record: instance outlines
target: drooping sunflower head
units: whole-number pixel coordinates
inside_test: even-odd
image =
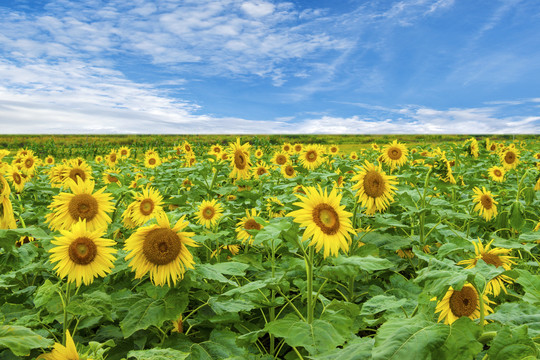
[[[115,184],[119,186],[122,186],[119,177],[120,170],[116,168],[112,168],[105,170],[103,173],[103,180],[105,184]]]
[[[395,140],[389,144],[384,146],[382,150],[382,159],[386,165],[390,165],[392,169],[397,166],[401,166],[406,163],[408,154],[408,150],[405,145],[399,143]]]
[[[324,149],[321,145],[315,144],[311,144],[306,146],[305,146],[302,152],[299,156],[300,163],[304,168],[309,170],[313,170],[319,167],[324,161]]]
[[[223,215],[223,208],[222,204],[218,203],[217,199],[213,199],[209,201],[204,199],[200,205],[199,205],[197,213],[196,212],[197,223],[203,225],[208,228],[214,226]]]
[[[57,263],[54,268],[59,277],[63,278],[67,277],[68,282],[75,282],[78,287],[83,283],[87,285],[93,282],[94,278],[110,273],[115,259],[113,255],[118,250],[114,249],[115,241],[102,238],[105,234],[105,228],[93,230],[88,229],[86,219],[73,224],[70,230],[61,230],[62,237],[56,237],[51,243],[56,246],[49,250],[51,254],[50,259],[51,263]]]
[[[112,221],[108,214],[114,209],[111,194],[104,193],[105,187],[95,192],[94,191],[94,181],[88,181],[84,182],[80,180],[77,183],[70,179],[65,182],[70,188],[72,193],[61,193],[53,197],[53,202],[48,206],[53,211],[46,215],[46,221],[52,230],[59,230],[70,229],[72,225],[82,220],[86,220],[86,226],[89,231],[93,231],[97,229],[105,228]]]
[[[179,219],[175,225],[171,227],[167,215],[157,217],[157,224],[141,227],[136,230],[125,242],[124,248],[128,253],[125,259],[130,261],[129,265],[135,273],[135,279],[142,278],[145,274],[149,273],[150,279],[155,285],[162,286],[166,284],[170,286],[171,279],[174,284],[180,279],[182,279],[184,274],[187,269],[193,269],[194,262],[193,257],[187,247],[194,247],[199,246],[191,238],[195,233],[182,231],[187,227],[188,223],[185,219],[185,216]]]
[[[478,293],[473,285],[466,283],[461,290],[456,290],[450,287],[443,298],[437,304],[435,312],[439,313],[438,322],[444,321],[445,324],[451,324],[463,316],[469,317],[472,320],[480,318],[480,302]],[[485,294],[483,295],[484,305],[484,317],[494,310],[489,305],[491,302]]]
[[[501,151],[500,155],[500,159],[502,164],[504,168],[508,170],[516,168],[519,162],[519,152],[514,148],[508,148],[505,150]]]
[[[250,150],[251,145],[247,142],[242,145],[240,144],[240,140],[241,139],[237,138],[236,142],[229,145],[228,152],[230,158],[232,169],[230,176],[231,178],[240,179],[249,179],[251,176],[251,166],[249,148]]]
[[[465,142],[465,151],[470,155],[476,158],[479,156],[479,146],[477,141],[476,138],[473,137],[468,139]]]
[[[494,199],[494,195],[489,191],[486,190],[484,186],[482,189],[475,187],[473,190],[475,195],[473,198],[473,202],[476,203],[474,210],[476,211],[488,221],[497,216],[498,215],[496,204],[499,204]]]
[[[502,183],[504,181],[504,177],[506,172],[503,167],[495,166],[493,166],[488,170],[490,178],[494,181]]]
[[[470,259],[460,261],[457,265],[467,265],[467,269],[475,267],[480,259],[487,263],[498,267],[502,267],[506,270],[511,270],[511,266],[516,264],[512,259],[517,258],[507,255],[511,253],[512,249],[508,249],[495,247],[490,249],[490,247],[493,242],[492,239],[485,247],[480,239],[478,241],[473,243],[475,250],[475,257]],[[502,290],[507,293],[505,283],[509,284],[513,284],[513,279],[506,275],[500,274],[489,281],[486,287],[486,293],[498,296]]]
[[[243,242],[247,242],[251,245],[253,242],[253,236],[247,230],[260,230],[264,227],[254,219],[259,216],[259,212],[255,209],[250,210],[246,210],[246,216],[241,218],[239,222],[236,225],[237,239]]]
[[[302,240],[311,239],[310,245],[315,247],[315,249],[318,253],[323,248],[323,255],[326,259],[329,255],[338,256],[339,250],[348,251],[351,238],[351,234],[355,234],[351,221],[352,213],[345,211],[345,206],[340,204],[342,196],[334,188],[329,194],[326,189],[322,190],[320,186],[318,188],[312,187],[305,187],[306,196],[296,195],[300,201],[293,204],[301,208],[292,212],[287,215],[294,217],[293,221],[306,228],[303,234]]]
[[[352,189],[357,191],[358,202],[367,208],[365,212],[368,215],[372,215],[376,212],[382,212],[386,210],[392,200],[395,193],[397,181],[395,176],[386,175],[386,173],[381,169],[381,165],[376,166],[365,160],[365,164],[360,168],[360,172],[350,180],[358,182],[352,186]]]
[[[283,202],[281,200],[274,196],[269,196],[271,197],[266,198],[266,208],[268,213],[268,217],[273,218],[285,216],[285,211]]]

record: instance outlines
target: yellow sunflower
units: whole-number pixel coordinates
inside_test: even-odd
[[[275,153],[274,154],[271,160],[274,164],[280,166],[286,164],[289,160],[289,154],[283,151],[279,151]]]
[[[487,191],[484,186],[480,190],[477,186],[473,190],[475,194],[473,198],[473,202],[476,203],[474,210],[478,212],[480,216],[482,216],[488,221],[498,215],[496,204],[499,204],[493,199],[494,195],[489,191]]]
[[[23,191],[26,181],[26,179],[16,166],[10,166],[5,174],[7,179],[11,182],[13,186],[16,193],[20,193]]]
[[[103,172],[103,180],[105,184],[117,184],[118,186],[122,186],[118,176],[120,172],[119,169],[115,168],[111,168],[106,170]]]
[[[66,330],[66,347],[59,343],[55,343],[53,349],[50,353],[43,354],[38,357],[37,360],[41,359],[48,360],[78,360],[80,359],[74,342],[70,334],[69,330]],[[93,360],[89,358],[85,360]]]
[[[358,156],[356,152],[354,151],[350,153],[349,158],[352,160],[358,160]]]
[[[373,215],[376,211],[381,212],[385,211],[389,205],[393,200],[393,196],[395,193],[397,181],[395,176],[386,175],[386,173],[381,169],[381,165],[376,166],[366,161],[365,162],[364,166],[360,168],[360,172],[350,180],[358,182],[350,188],[357,191],[358,201],[361,205],[366,207],[366,215]]]
[[[273,196],[266,198],[266,207],[269,217],[272,218],[281,217],[285,215],[285,210],[283,209],[284,205],[277,197]]]
[[[519,152],[514,148],[508,148],[500,153],[500,159],[502,164],[504,168],[508,170],[516,168],[519,162]]]
[[[71,229],[71,226],[81,220],[86,220],[86,224],[89,231],[94,231],[98,229],[106,227],[112,221],[108,214],[114,209],[111,193],[104,193],[105,187],[99,190],[94,193],[95,181],[88,181],[84,182],[80,180],[77,183],[69,178],[66,183],[70,188],[72,193],[61,193],[53,197],[53,202],[47,207],[53,211],[45,215],[46,221],[52,230],[58,230]]]
[[[293,151],[293,147],[292,146],[290,143],[284,143],[281,148],[283,152],[287,153],[291,153]]]
[[[112,149],[108,155],[105,158],[109,167],[115,167],[118,163],[120,157],[118,152],[114,149]]]
[[[236,225],[237,239],[243,243],[247,242],[251,245],[253,242],[253,236],[246,230],[260,230],[264,227],[257,222],[254,218],[260,215],[255,208],[250,210],[246,210],[246,216],[241,218],[239,222]]]
[[[384,146],[382,150],[382,159],[386,165],[390,165],[392,169],[397,166],[402,166],[407,162],[408,150],[404,144],[400,144],[397,140],[395,140],[389,144]]]
[[[295,143],[293,146],[293,150],[295,154],[300,154],[302,152],[303,148],[303,144],[299,143]]]
[[[158,154],[153,152],[154,153],[149,153],[145,155],[144,164],[146,168],[155,168],[160,165],[161,165],[161,160]]]
[[[540,191],[540,176],[538,176],[536,183],[534,187],[535,192],[536,191]]]
[[[516,264],[512,259],[516,258],[508,255],[512,250],[512,249],[497,248],[497,247],[490,249],[493,239],[484,247],[480,239],[477,242],[473,242],[476,254],[475,258],[460,261],[457,265],[467,265],[467,269],[475,267],[479,259],[481,259],[488,264],[495,265],[498,269],[501,265],[506,271],[511,270],[511,265]],[[502,288],[505,293],[507,293],[504,283],[513,284],[513,279],[506,275],[501,274],[490,280],[486,286],[486,293],[495,295],[495,297],[499,295]]]
[[[264,153],[262,149],[256,149],[254,154],[257,159],[261,159],[263,157]]]
[[[328,149],[329,154],[333,155],[338,155],[340,150],[339,147],[339,146],[334,144],[329,146]]]
[[[255,166],[253,170],[253,176],[257,179],[262,176],[266,174],[269,174],[269,166],[263,161],[259,161]]]
[[[321,145],[315,144],[310,144],[305,147],[302,152],[299,156],[300,163],[304,168],[309,170],[313,170],[319,167],[324,161],[324,149]]]
[[[49,155],[45,158],[44,163],[47,165],[53,165],[55,164],[55,160],[53,156],[52,155]]]
[[[293,165],[289,162],[282,166],[281,167],[281,172],[284,177],[288,179],[289,179],[293,178],[297,176],[297,174],[296,170]]]
[[[118,155],[122,158],[129,158],[131,154],[131,152],[130,148],[126,146],[121,146],[118,151]]]
[[[10,151],[6,149],[0,149],[0,161],[6,156],[10,154]]]
[[[323,253],[324,259],[330,255],[337,257],[340,249],[347,253],[351,239],[351,234],[355,234],[351,221],[352,214],[344,210],[345,206],[340,204],[342,196],[333,188],[329,195],[326,189],[322,190],[319,185],[318,189],[314,187],[305,187],[306,197],[295,194],[301,201],[293,204],[302,208],[291,212],[287,215],[294,217],[294,221],[306,228],[301,239],[304,241],[311,238],[310,245],[314,245],[317,252],[324,248]]]
[[[76,159],[72,159],[67,162],[64,166],[62,176],[64,183],[67,179],[71,179],[76,182],[80,179],[84,182],[92,179],[92,169],[85,161],[81,162]]]
[[[22,167],[21,170],[23,173],[32,176],[35,172],[37,163],[39,159],[37,158],[32,154],[29,154],[21,158]]]
[[[87,285],[91,284],[95,278],[99,276],[103,277],[110,273],[115,259],[113,255],[118,250],[114,249],[115,241],[102,238],[105,234],[105,227],[94,230],[87,229],[86,219],[73,224],[70,230],[60,230],[62,237],[56,237],[50,242],[55,246],[48,251],[51,253],[50,259],[51,263],[57,263],[54,267],[59,277],[63,278],[67,277],[68,282],[76,282],[77,288],[83,283]]]
[[[251,166],[249,148],[250,150],[251,145],[247,142],[242,145],[240,144],[240,140],[241,139],[237,138],[235,143],[230,144],[228,150],[232,167],[233,168],[230,174],[230,178],[241,179],[249,179],[251,176]]]
[[[444,321],[444,323],[450,325],[464,315],[472,320],[480,318],[480,300],[477,292],[473,285],[466,283],[461,290],[455,290],[450,286],[444,297],[437,304],[435,313],[439,313],[438,322]],[[491,303],[486,294],[483,295],[484,305],[484,316],[488,315],[490,311],[493,312],[492,308],[488,305]]]
[[[490,178],[494,181],[503,183],[502,182],[504,181],[504,177],[506,172],[504,169],[504,168],[497,166],[492,166],[488,171]]]
[[[198,209],[197,214],[196,212],[197,223],[206,227],[209,228],[217,224],[218,220],[222,217],[223,213],[223,208],[222,204],[218,203],[216,198],[209,201],[203,200]]]
[[[163,205],[163,199],[158,190],[147,185],[140,193],[135,194],[133,202],[127,207],[122,216],[123,217],[124,225],[128,228],[144,225],[148,221],[164,214]]]
[[[101,163],[103,160],[103,156],[101,155],[96,155],[94,160],[96,161],[94,162]]]
[[[155,285],[162,286],[166,284],[170,286],[170,280],[175,285],[178,279],[182,279],[184,274],[187,269],[193,269],[194,262],[193,257],[186,246],[194,247],[198,246],[195,241],[190,238],[196,234],[189,232],[182,231],[189,223],[185,220],[185,216],[179,219],[175,225],[171,228],[169,218],[165,215],[157,218],[157,224],[141,227],[126,240],[124,248],[128,253],[125,260],[130,260],[129,265],[135,273],[135,279],[142,278],[145,274],[149,273],[150,279]]]
[[[9,195],[11,192],[9,185],[5,178],[0,174],[0,229],[16,229],[16,222],[14,216],[12,205]]]

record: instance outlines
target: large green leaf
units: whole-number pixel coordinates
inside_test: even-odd
[[[173,289],[162,299],[143,298],[131,306],[125,318],[119,323],[123,334],[126,338],[132,335],[135,331],[146,329],[151,325],[159,327],[166,321],[176,320],[185,309],[188,303],[188,297],[187,293],[179,290]]]
[[[528,325],[530,337],[540,336],[540,312],[538,306],[523,302],[513,302],[511,303],[503,303],[496,308],[496,312],[487,316],[486,319],[496,321],[506,325],[512,324],[517,326],[522,325]]]
[[[159,349],[153,348],[155,349],[144,350],[130,351],[128,354],[128,358],[134,358],[138,360],[172,360],[170,359],[178,360],[182,360],[187,358],[190,354],[186,352],[181,351],[172,349]]]
[[[405,360],[428,359],[434,351],[444,344],[450,333],[450,327],[446,325],[429,321],[416,317],[417,318],[397,319],[391,319],[384,323],[379,329],[375,338],[375,344],[373,350],[373,360],[389,360],[393,359]]]
[[[47,348],[53,345],[54,341],[43,337],[37,334],[30,329],[20,326],[0,325],[0,348],[9,348],[16,356],[25,356],[29,355],[31,349],[40,348]]]
[[[60,288],[59,283],[53,284],[48,278],[37,290],[33,299],[34,305],[38,308],[46,304],[55,296],[61,296],[57,292]]]
[[[528,335],[528,330],[526,325],[515,328],[511,328],[510,326],[505,326],[500,330],[498,332],[492,342],[489,350],[487,353],[490,360],[506,360],[511,359],[515,360],[524,359],[537,359],[538,354],[538,350],[535,343]]]
[[[378,295],[369,299],[363,304],[362,308],[361,315],[373,315],[390,309],[399,308],[403,306],[407,301],[407,299],[398,299],[394,296]]]
[[[482,327],[467,317],[461,317],[450,326],[450,333],[444,345],[439,348],[435,349],[433,357],[434,359],[447,360],[468,360],[473,359],[483,350],[483,345],[479,342],[477,340],[482,333]]]
[[[516,270],[519,274],[519,278],[515,281],[524,287],[525,295],[523,296],[523,300],[531,304],[540,305],[540,275],[531,275],[528,271],[524,270]]]
[[[332,324],[324,320],[314,320],[312,325],[293,316],[290,316],[283,319],[273,321],[266,324],[265,329],[271,334],[277,337],[283,338],[288,345],[296,347],[303,347],[312,355],[321,353],[333,349],[338,346],[343,344],[345,338],[336,330]]]
[[[355,339],[348,342],[343,348],[339,348],[326,352],[322,354],[310,357],[315,360],[366,360],[371,359],[373,344],[374,346],[374,339],[367,337],[362,338],[356,337]]]
[[[246,269],[250,266],[247,264],[236,262],[224,262],[226,263],[208,264],[204,264],[196,265],[194,272],[198,276],[204,279],[216,280],[223,283],[227,283],[232,285],[236,285],[236,283],[230,280],[223,275],[227,275],[244,276]]]

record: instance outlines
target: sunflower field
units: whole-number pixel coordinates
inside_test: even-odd
[[[171,145],[136,147],[100,144],[99,152],[83,146],[68,152],[55,150],[54,143],[46,142],[38,153],[30,146],[0,151],[0,360],[25,359],[161,360],[166,359],[402,359],[540,359],[540,140],[534,136],[515,141],[472,137],[464,141],[409,144],[397,138],[348,152],[335,145],[306,142],[276,144],[245,137],[210,145],[184,138]]]

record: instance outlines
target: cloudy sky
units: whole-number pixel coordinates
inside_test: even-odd
[[[517,133],[540,134],[540,2],[536,0],[380,0],[376,1],[352,0],[154,0],[0,0],[0,133],[157,133],[161,134],[250,133],[336,133],[340,134],[443,133],[463,134]]]

